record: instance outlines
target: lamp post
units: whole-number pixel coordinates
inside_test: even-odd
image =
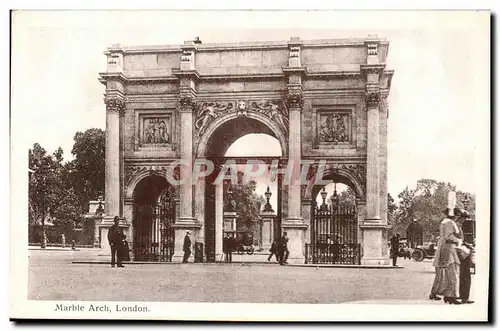
[[[99,233],[99,224],[102,223],[102,219],[105,211],[102,203],[103,197],[99,195],[98,203],[99,203],[95,213],[97,217],[94,223],[94,240],[93,247],[95,248],[99,248],[100,246]]]
[[[326,211],[328,207],[326,203],[326,198],[328,193],[326,191],[326,187],[323,187],[322,192],[321,190],[321,194],[320,192],[323,201],[320,207],[321,212],[322,211]]]
[[[334,181],[334,190],[333,194],[331,198],[332,206],[333,210],[336,210],[338,208],[339,204],[339,198],[336,189],[336,184]]]
[[[274,209],[273,211],[272,206],[269,201],[272,195],[272,191],[271,193],[269,186],[267,186],[267,189],[265,193],[264,194],[266,198],[267,201],[264,207],[263,212],[274,212]]]

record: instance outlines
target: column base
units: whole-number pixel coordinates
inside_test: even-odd
[[[282,233],[286,232],[289,239],[288,245],[288,249],[290,253],[287,262],[290,264],[303,264],[305,261],[305,257],[304,253],[305,247],[305,234],[308,227],[303,221],[302,218],[287,218],[285,222],[282,225]]]
[[[372,266],[383,265],[391,265],[391,261],[389,258],[385,257],[365,257],[361,258],[361,265],[368,265]]]
[[[363,242],[362,246],[363,255],[361,259],[361,265],[390,265],[390,260],[386,253],[387,241],[384,236],[387,226],[384,224],[371,224],[367,222],[360,226],[360,228],[363,232]]]
[[[201,225],[195,221],[190,222],[192,223],[187,223],[182,222],[176,223],[172,226],[175,232],[174,253],[172,257],[172,262],[182,262],[184,255],[183,247],[184,245],[184,239],[187,231],[190,230],[191,232],[190,236],[191,242],[191,254],[188,260],[188,264],[194,262],[195,246],[198,236],[198,231],[201,227]],[[192,217],[188,219],[194,220]],[[184,218],[185,221],[188,218]],[[181,219],[179,217],[179,222]]]

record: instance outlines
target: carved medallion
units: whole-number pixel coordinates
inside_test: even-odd
[[[244,101],[239,101],[236,103],[237,115],[240,116],[247,116],[248,112],[247,114],[248,107],[247,103]]]

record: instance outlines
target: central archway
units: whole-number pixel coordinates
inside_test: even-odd
[[[277,124],[268,118],[257,113],[250,113],[246,116],[239,116],[232,114],[214,120],[199,140],[197,157],[215,159],[216,169],[220,170],[221,162],[230,159],[234,160],[238,163],[250,159],[267,160],[278,159],[287,154],[287,135]],[[223,218],[223,199],[224,193],[222,185],[217,186],[212,184],[215,175],[198,184],[200,191],[203,191],[203,203],[203,207],[198,207],[198,215],[204,219],[204,228],[201,232],[204,238],[207,261],[216,261],[217,255],[221,253]],[[280,152],[272,156],[264,152],[259,156],[246,154],[242,151],[238,153],[238,157],[233,157],[226,154],[228,150],[239,138],[254,134],[263,134],[274,138],[279,144]],[[278,180],[277,187],[277,219],[274,232],[281,233],[280,229],[281,211],[281,184]],[[266,145],[261,147],[266,150]]]
[[[268,134],[279,141],[281,148],[281,155],[285,157],[288,155],[288,142],[287,133],[275,122],[266,116],[256,112],[250,112],[246,115],[242,116],[232,112],[214,120],[198,140],[197,157],[218,156],[223,156],[222,151],[226,151],[232,143],[244,135],[254,133],[259,133]]]

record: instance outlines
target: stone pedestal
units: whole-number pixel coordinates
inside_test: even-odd
[[[307,229],[307,225],[300,223],[289,223],[287,222],[282,224],[282,231],[287,233],[289,239],[288,244],[289,255],[288,262],[290,264],[303,264],[305,261],[305,257],[304,253],[305,247],[305,234]]]
[[[195,244],[198,239],[198,232],[202,225],[196,224],[174,224],[173,226],[175,230],[174,254],[172,258],[172,262],[182,262],[184,254],[183,247],[184,243],[184,239],[188,230],[192,231],[190,235],[191,241],[191,255],[189,258],[188,262],[194,262]]]
[[[390,265],[390,259],[385,255],[384,244],[386,247],[387,243],[384,234],[386,230],[386,225],[364,225],[360,227],[363,232],[363,256],[361,260],[361,265]]]
[[[102,217],[98,217],[94,219],[94,233],[93,248],[99,248],[101,247],[100,236],[100,225],[102,222]]]
[[[114,223],[114,217],[106,216],[101,219],[102,220],[99,226],[98,230],[101,236],[100,245],[101,251],[99,255],[104,256],[110,256],[111,254],[110,246],[108,240],[108,235],[109,229]],[[120,225],[128,239],[129,235],[129,225],[121,219]]]
[[[264,211],[260,213],[260,215],[262,223],[262,227],[261,231],[262,237],[262,249],[266,250],[270,249],[274,238],[274,232],[273,230],[274,226],[274,222],[276,215],[274,212],[264,212]]]

